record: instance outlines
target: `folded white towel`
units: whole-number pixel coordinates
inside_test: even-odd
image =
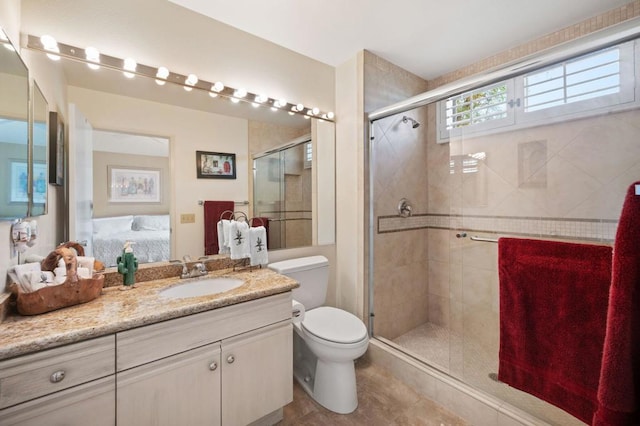
[[[222,222],[223,230],[223,244],[225,248],[229,248],[230,250],[231,244],[231,226],[234,221],[232,220],[222,219],[221,222]]]
[[[249,227],[246,222],[234,221],[231,222],[230,245],[230,249],[231,259],[242,259],[251,257],[249,239]]]
[[[268,264],[267,241],[267,236],[266,229],[264,226],[252,227],[249,232],[250,236],[250,254],[251,260],[250,262],[251,266],[262,265]]]
[[[55,277],[54,278],[54,282],[57,284],[61,284],[65,282],[66,280],[66,274],[67,272],[66,267],[59,267],[55,268],[53,272]]]
[[[95,258],[93,257],[79,256],[77,258],[77,262],[78,270],[79,272],[79,268],[87,268],[91,273],[94,269]]]
[[[219,250],[218,253],[221,254],[228,254],[230,253],[229,246],[225,244],[225,240],[223,220],[222,220],[217,223],[217,237]]]
[[[30,284],[29,282],[30,291],[36,291],[49,285],[53,283],[54,277],[52,272],[48,271],[33,271],[29,273]]]
[[[40,272],[41,268],[40,263],[27,263],[20,265],[16,265],[9,270],[9,275],[12,281],[19,285],[24,292],[31,292],[31,285],[30,272]]]
[[[92,270],[88,269],[90,268],[82,267],[78,267],[77,270],[77,276],[80,278],[91,278],[92,276]]]

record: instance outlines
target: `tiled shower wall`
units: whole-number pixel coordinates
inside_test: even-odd
[[[427,273],[427,229],[417,231],[374,235],[374,284],[375,288],[374,311],[377,318],[374,331],[377,335],[392,339],[427,321],[428,316]],[[377,121],[374,126],[373,156],[374,164],[374,211],[376,216],[396,214],[399,200],[404,197],[410,200],[415,213],[426,213],[428,208],[426,187],[427,183],[427,171],[425,167],[427,156],[425,141],[427,134],[427,112],[425,107],[405,114],[422,124],[415,129],[408,123],[401,123],[402,115]],[[427,82],[368,52],[364,53],[365,111],[370,112],[376,109],[426,91]]]

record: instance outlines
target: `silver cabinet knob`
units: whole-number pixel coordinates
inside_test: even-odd
[[[60,370],[55,372],[50,376],[50,381],[53,383],[58,383],[62,381],[65,377],[65,372],[64,370]]]
[[[216,370],[218,366],[216,362],[214,361],[209,364],[209,368],[211,371],[215,371]]]
[[[233,355],[229,355],[227,358],[227,362],[230,364],[234,362],[235,361],[235,357]]]

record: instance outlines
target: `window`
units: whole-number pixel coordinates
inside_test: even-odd
[[[501,127],[509,126],[524,127],[566,118],[569,113],[577,118],[599,113],[635,100],[634,81],[634,41],[571,59],[503,82],[451,97],[441,102],[438,108],[438,142],[446,142],[449,137],[464,134],[485,133]]]
[[[304,168],[311,168],[312,166],[313,153],[312,148],[312,142],[307,142],[304,146]]]
[[[472,127],[479,130],[493,128],[500,126],[508,125],[513,123],[513,110],[509,107],[508,96],[513,90],[513,84],[510,80],[498,84],[478,89],[449,98],[443,103],[444,107],[443,117],[445,126],[441,128],[440,137],[445,138],[458,134]]]

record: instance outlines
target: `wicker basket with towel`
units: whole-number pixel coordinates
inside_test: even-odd
[[[40,267],[43,274],[47,270],[52,272],[63,263],[66,270],[66,277],[61,284],[44,286],[34,291],[24,291],[24,287],[13,282],[10,287],[11,292],[15,295],[18,313],[25,315],[35,315],[91,301],[100,296],[104,283],[104,275],[93,272],[104,270],[104,264],[96,259],[88,277],[79,277],[78,272],[78,256],[84,256],[84,249],[78,243],[70,242],[59,246],[53,251],[41,262]]]

